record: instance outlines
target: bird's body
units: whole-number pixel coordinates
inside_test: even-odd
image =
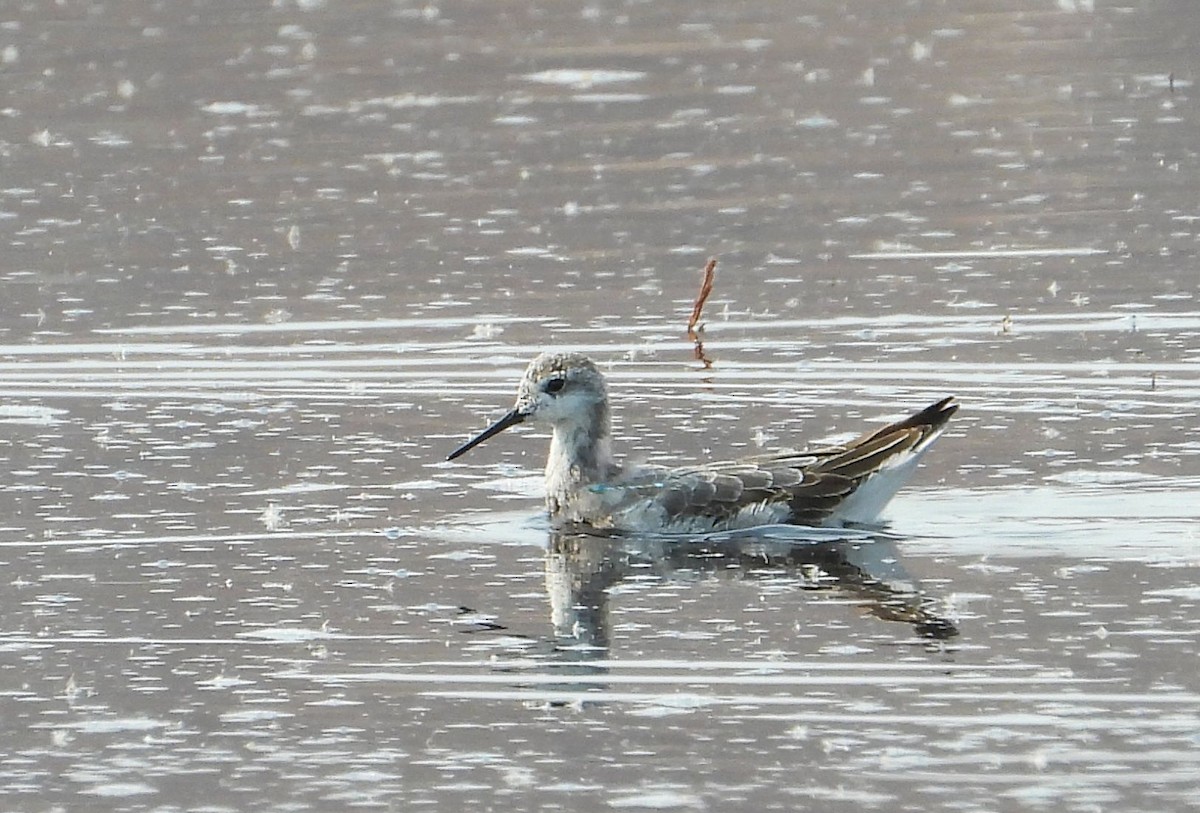
[[[591,361],[579,354],[542,354],[531,362],[521,382],[515,407],[496,423],[449,455],[451,460],[508,427],[526,421],[550,423],[553,433],[546,468],[546,502],[555,521],[617,531],[698,534],[776,524],[817,525],[869,524],[877,521],[883,508],[902,485],[958,407],[948,397],[905,419],[872,431],[846,444],[796,451],[788,450],[737,460],[677,468],[653,465],[625,467],[613,461],[607,388],[603,376]]]

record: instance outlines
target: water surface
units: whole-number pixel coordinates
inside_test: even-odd
[[[10,810],[663,809],[694,810],[1186,810],[1200,791],[1197,510],[1197,117],[1193,103],[1200,15],[1187,3],[1117,6],[1075,1],[856,4],[335,3],[153,4],[129,1],[86,6],[13,5],[0,15],[4,90],[0,359],[8,508],[0,525],[0,719],[9,744],[0,758],[0,792]],[[555,533],[538,510],[545,435],[532,428],[504,434],[452,465],[444,455],[508,406],[526,360],[545,347],[588,352],[610,376],[619,448],[632,459],[683,463],[844,436],[954,393],[964,405],[879,534],[761,535],[685,543]],[[706,367],[683,331],[707,256],[721,261],[703,332]]]

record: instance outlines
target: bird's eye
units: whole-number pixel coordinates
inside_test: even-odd
[[[543,389],[550,394],[556,394],[562,390],[566,382],[564,378],[560,377],[549,379],[545,384]]]

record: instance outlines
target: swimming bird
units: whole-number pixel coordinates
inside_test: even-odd
[[[698,534],[777,524],[828,526],[876,523],[882,511],[959,407],[948,397],[902,420],[870,431],[849,443],[801,450],[782,450],[738,460],[674,467],[655,465],[621,466],[612,454],[609,398],[605,378],[593,362],[578,353],[543,353],[532,360],[519,383],[516,404],[507,414],[447,456],[450,461],[506,429],[525,422],[548,424],[553,432],[545,471],[546,505],[554,522],[587,526],[597,530]]]

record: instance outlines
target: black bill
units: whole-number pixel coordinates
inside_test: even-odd
[[[508,428],[523,422],[526,416],[514,408],[485,430],[455,450],[448,456],[447,460],[453,460],[460,456],[479,444]]]

